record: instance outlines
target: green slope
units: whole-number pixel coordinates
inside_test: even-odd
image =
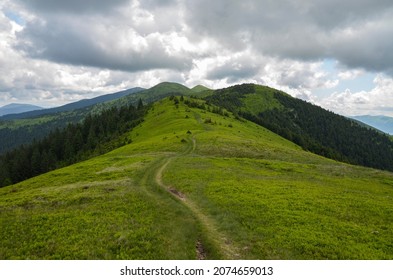
[[[66,111],[50,113],[44,115],[23,119],[19,119],[7,121],[0,121],[0,155],[21,145],[25,145],[30,143],[35,139],[41,139],[57,128],[63,128],[69,123],[76,123],[80,122],[90,114],[98,114],[112,107],[119,107],[127,105],[137,105],[140,99],[146,104],[156,101],[164,97],[172,95],[190,95],[194,93],[188,88],[182,85],[175,83],[163,82],[147,90],[141,90],[137,88],[130,90],[133,93],[113,100],[98,103],[94,105],[74,110],[72,104],[59,107]],[[47,111],[55,111],[55,108]],[[95,100],[101,100],[99,97]],[[79,104],[77,102],[73,104]],[[135,92],[137,90],[140,92]]]
[[[326,157],[353,164],[393,171],[393,145],[388,136],[375,130],[362,126],[357,122],[331,112],[307,102],[293,97],[283,92],[268,87],[251,84],[243,84],[215,91],[205,98],[208,102],[225,108],[236,114],[265,127],[299,145],[305,149]]]
[[[186,107],[182,102],[175,104],[174,100],[166,99],[155,103],[144,122],[130,133],[133,143],[96,158],[49,173],[0,190],[1,227],[0,232],[0,259],[254,259],[392,259],[393,229],[393,177],[392,173],[343,164],[303,151],[300,147],[251,122],[209,112],[215,109],[210,105],[202,109]]]
[[[196,86],[191,89],[194,93],[198,93],[207,91],[211,91],[211,89],[210,89],[205,86],[201,85],[198,85]]]
[[[117,100],[112,103],[117,106],[121,106],[125,104],[125,103],[130,104],[136,105],[140,98],[145,103],[149,103],[154,102],[168,96],[175,95],[185,95],[185,96],[193,94],[192,90],[183,85],[177,83],[167,82],[163,82],[155,86],[142,92],[137,93]],[[107,106],[107,104],[104,105]]]

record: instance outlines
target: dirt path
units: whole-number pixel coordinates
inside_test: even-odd
[[[201,209],[192,201],[185,196],[184,194],[177,190],[172,186],[167,185],[162,181],[163,173],[168,166],[171,162],[173,160],[180,157],[186,156],[194,152],[196,148],[196,141],[195,137],[191,137],[188,146],[185,152],[180,155],[173,156],[166,159],[162,165],[158,168],[155,176],[155,180],[158,185],[162,188],[166,190],[175,197],[182,203],[191,210],[191,211],[199,221],[203,227],[204,230],[207,234],[210,241],[219,249],[222,256],[226,259],[235,259],[239,257],[238,251],[229,240],[222,233],[218,231],[217,227],[213,219],[203,213]],[[197,254],[198,259],[206,259],[206,252],[202,243],[199,239],[196,244],[196,248]]]

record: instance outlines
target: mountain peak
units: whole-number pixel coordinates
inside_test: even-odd
[[[181,89],[182,90],[189,90],[189,88],[181,84],[174,82],[162,82],[152,87],[151,89],[163,89],[168,90],[172,89],[177,90]]]
[[[200,92],[208,90],[210,90],[209,88],[203,85],[198,85],[196,86],[191,89],[192,91],[197,93]]]
[[[11,108],[26,107],[34,107],[43,108],[41,107],[29,104],[17,103],[11,103],[6,105],[5,105],[1,107],[0,108]]]

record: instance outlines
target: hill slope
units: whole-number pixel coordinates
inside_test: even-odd
[[[63,128],[69,123],[77,123],[82,121],[90,114],[98,114],[103,111],[113,107],[120,107],[128,105],[137,105],[140,99],[145,103],[150,103],[170,95],[191,95],[192,91],[186,87],[179,84],[166,82],[157,85],[147,90],[143,90],[140,88],[136,88],[113,94],[111,94],[89,100],[84,100],[56,108],[48,109],[34,112],[35,115],[24,114],[4,116],[7,118],[16,118],[18,119],[0,121],[0,155],[17,147],[22,145],[31,143],[34,139],[38,140],[41,139],[57,128]],[[27,117],[24,119],[20,118]]]
[[[205,99],[210,103],[224,107],[236,114],[263,126],[298,144],[305,149],[330,158],[354,164],[393,171],[393,143],[387,135],[360,125],[356,122],[328,111],[322,108],[292,97],[285,93],[268,87],[250,84],[243,84],[216,91]]]
[[[0,259],[219,259],[392,259],[393,229],[393,177],[391,173],[338,163],[304,151],[299,147],[266,129],[248,121],[238,119],[224,111],[220,115],[209,112],[218,110],[197,100],[191,101],[203,109],[191,108],[178,99],[169,98],[155,103],[142,124],[129,133],[132,143],[102,156],[30,179],[18,184],[0,189],[1,226],[0,231]]]
[[[54,108],[38,110],[19,114],[12,114],[4,116],[0,119],[0,155],[22,145],[30,144],[34,140],[40,140],[56,129],[60,129],[64,127],[69,123],[77,123],[82,121],[87,116],[94,111],[96,107],[100,106],[101,110],[110,109],[110,105],[100,105],[103,104],[107,104],[111,101],[130,95],[143,90],[142,88],[135,88],[116,93],[101,96],[91,99],[83,100]]]
[[[194,87],[191,89],[194,93],[197,93],[205,91],[209,91],[212,90],[202,85],[198,85]]]

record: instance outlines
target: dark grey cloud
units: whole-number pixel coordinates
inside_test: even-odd
[[[348,26],[377,18],[381,15],[389,11],[392,7],[392,1],[388,0],[379,0],[375,1],[365,0],[328,0],[330,1],[322,0],[316,0],[312,1],[305,1],[308,7],[306,15],[310,20],[323,29],[328,30],[332,30],[339,26],[339,27],[348,25]]]
[[[391,51],[393,48],[393,27],[393,19],[375,24],[366,25],[360,30],[337,35],[335,39],[331,41],[331,55],[350,68],[363,68],[369,71],[380,72],[384,72],[389,75],[393,76],[393,52]]]
[[[262,56],[268,56],[305,61],[316,61],[328,58],[335,59],[350,68],[362,68],[369,71],[384,72],[393,76],[393,55],[391,51],[393,44],[393,4],[391,0],[302,0],[263,1],[255,0],[202,0],[196,1],[174,0],[146,0],[142,1],[120,0],[109,1],[103,0],[70,0],[66,1],[54,0],[18,0],[28,8],[40,14],[41,21],[30,22],[19,36],[18,48],[24,50],[27,55],[62,63],[100,67],[125,71],[142,71],[156,68],[184,70],[190,68],[193,60],[199,54],[168,52],[166,43],[161,40],[151,38],[146,40],[148,47],[137,51],[130,47],[124,46],[124,41],[132,46],[131,38],[127,38],[127,30],[135,30],[143,39],[154,33],[165,34],[173,32],[187,37],[190,42],[197,43],[207,38],[212,39],[228,51],[239,52],[249,49]],[[247,69],[232,69],[232,74],[244,79]],[[209,77],[219,77],[224,70],[215,69],[206,75]],[[101,24],[110,26],[110,30],[102,29],[102,34],[97,34],[96,27]],[[115,29],[124,32],[120,33],[109,34]],[[123,46],[119,48],[119,41],[123,42]],[[247,74],[253,74],[252,68]],[[116,13],[109,13],[116,8]]]
[[[140,6],[147,9],[151,10],[153,9],[165,7],[172,6],[179,4],[180,1],[176,0],[141,0],[143,1],[139,1]]]
[[[149,12],[144,13],[132,0],[116,0],[112,1],[102,0],[69,0],[65,1],[57,0],[18,0],[30,11],[39,16],[33,20],[28,21],[23,31],[19,33],[15,45],[16,49],[23,52],[27,57],[42,59],[58,63],[81,66],[86,66],[131,72],[143,71],[157,69],[173,69],[179,71],[190,69],[192,65],[192,58],[181,52],[176,52],[168,50],[168,41],[164,42],[162,33],[175,29],[174,25],[166,25],[167,19],[165,14],[154,17],[152,22]],[[158,8],[168,6],[174,1],[140,1],[148,6],[155,5],[159,2]]]
[[[321,60],[327,58],[336,59],[348,67],[359,67],[371,71],[378,71],[392,74],[393,57],[391,53],[393,33],[393,2],[389,0],[376,1],[372,0],[328,0],[311,0],[299,1],[295,0],[273,1],[256,1],[252,0],[236,1],[214,1],[203,0],[199,1],[185,1],[187,17],[187,23],[193,31],[201,36],[208,36],[214,38],[230,50],[238,51],[250,46],[255,50],[264,55],[308,61]]]
[[[344,1],[340,0],[305,0],[301,1],[293,0],[271,1],[246,0],[240,1],[232,0],[218,1],[201,0],[199,1],[185,1],[186,8],[188,14],[187,19],[189,24],[194,27],[195,31],[210,35],[218,36],[221,34],[220,38],[224,39],[229,37],[231,40],[239,34],[246,32],[255,37],[261,35],[264,37],[279,32],[278,36],[295,35],[302,37],[304,33],[314,32],[334,32],[343,27],[350,26],[378,18],[383,14],[392,12],[393,3],[389,0],[382,0],[378,1],[368,0],[348,0]]]
[[[206,78],[210,80],[221,80],[226,79],[228,83],[236,83],[242,80],[254,77],[258,74],[263,66],[262,64],[257,64],[254,58],[253,61],[250,57],[244,56],[239,57],[234,57],[230,59],[230,60],[209,69],[206,74]],[[258,63],[262,63],[260,60]]]
[[[85,13],[96,13],[98,12],[103,13],[107,12],[112,9],[126,4],[130,2],[130,0],[66,0],[16,0],[28,8],[36,12],[43,13],[72,13],[76,14]]]
[[[138,34],[116,27],[108,27],[103,23],[99,24],[93,19],[86,18],[82,20],[57,17],[49,17],[46,22],[35,22],[25,27],[23,31],[18,34],[19,39],[15,47],[22,51],[29,57],[42,59],[65,64],[87,66],[132,72],[156,69],[175,69],[180,71],[191,67],[192,60],[181,53],[169,53],[166,49],[166,45],[160,40],[159,35],[155,34],[142,38]],[[143,43],[133,41],[144,40]],[[132,46],[136,44],[144,45],[142,46]]]
[[[254,67],[246,66],[238,66],[234,67],[229,65],[223,65],[225,66],[218,67],[212,70],[211,70],[207,73],[206,78],[212,80],[216,80],[227,79],[228,84],[229,83],[236,83],[242,80],[253,77],[258,73],[258,68]]]

